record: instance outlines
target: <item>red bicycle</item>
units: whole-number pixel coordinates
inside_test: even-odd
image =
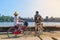
[[[17,29],[14,27],[9,28],[7,31],[8,38],[9,37],[15,37],[20,34],[23,35],[25,35],[27,33],[28,29],[28,27],[24,26],[22,26],[22,31]]]

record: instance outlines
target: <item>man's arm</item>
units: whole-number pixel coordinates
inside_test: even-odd
[[[19,19],[19,22],[24,22],[24,20]]]
[[[35,20],[35,15],[34,17],[34,22]]]
[[[44,21],[43,17],[41,15],[41,21]]]
[[[21,20],[21,22],[24,22],[24,20]]]

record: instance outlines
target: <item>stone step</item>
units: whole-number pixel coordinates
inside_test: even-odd
[[[37,37],[27,37],[26,40],[41,40]]]
[[[0,39],[1,40],[41,40],[37,37],[19,37],[21,38],[16,38],[12,39],[14,38],[8,39]]]
[[[40,36],[40,39],[43,40],[54,40],[50,37],[48,36]]]
[[[42,40],[54,40],[52,38],[48,37],[41,37]]]
[[[60,40],[60,33],[59,32],[57,33],[52,34],[52,38],[56,40]]]
[[[51,37],[55,40],[60,40],[60,37]]]

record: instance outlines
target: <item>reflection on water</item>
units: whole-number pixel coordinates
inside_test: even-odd
[[[60,22],[42,22],[43,24],[43,26],[60,26]],[[14,26],[14,22],[0,22],[0,27],[5,26]],[[34,26],[36,24],[33,22],[27,22],[30,24],[27,26]],[[21,24],[23,25],[22,21]]]

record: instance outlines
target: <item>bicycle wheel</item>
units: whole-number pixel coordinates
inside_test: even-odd
[[[38,25],[38,33],[40,36],[40,27]]]
[[[14,37],[16,35],[13,34],[16,28],[12,27],[14,28],[9,28],[7,32],[8,37]]]
[[[38,33],[39,35],[43,34],[43,30],[39,27],[41,26],[38,26]]]
[[[24,35],[28,35],[31,34],[31,30],[29,29],[27,28],[29,27],[25,28],[25,30],[23,32]]]

